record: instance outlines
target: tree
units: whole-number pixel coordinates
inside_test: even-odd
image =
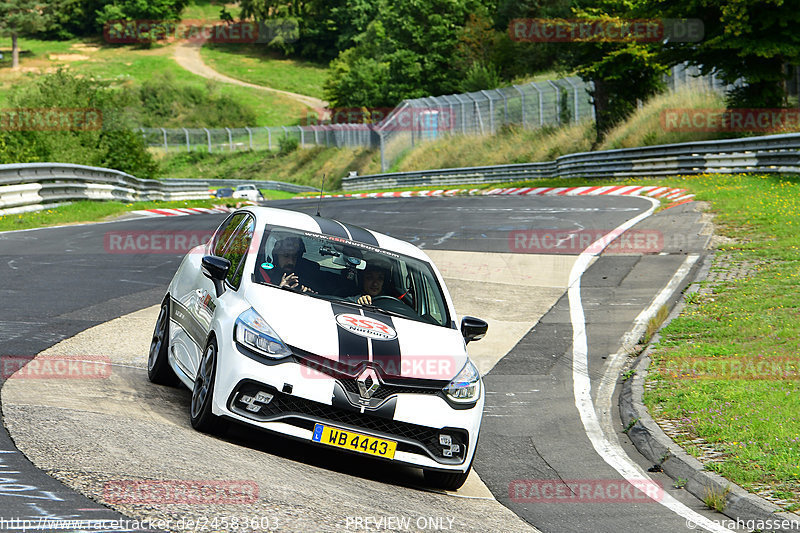
[[[597,142],[615,125],[626,118],[636,107],[638,101],[642,101],[663,90],[663,76],[667,68],[658,55],[660,43],[637,42],[638,37],[616,40],[610,39],[611,34],[583,38],[578,37],[569,47],[563,57],[564,65],[585,80],[593,82],[594,88],[591,94],[595,110]],[[573,8],[573,16],[578,19],[593,24],[595,28],[620,27],[623,22],[638,17],[637,0],[604,0],[593,7]]]
[[[332,70],[326,85],[325,96],[334,107],[381,106],[394,106],[404,99],[458,92],[462,77],[453,60],[456,54],[461,31],[472,13],[485,14],[485,8],[480,0],[394,0],[383,5],[375,20],[368,25],[366,31],[353,38],[355,46],[339,55],[332,63]],[[361,93],[352,94],[348,89],[363,82],[370,86],[371,99],[364,101]]]
[[[43,6],[35,0],[0,0],[0,34],[12,37],[12,68],[16,69],[19,65],[19,54],[18,37],[28,35],[43,30],[45,26],[45,19],[43,15]]]
[[[800,34],[796,31],[800,23],[800,11],[796,3],[783,0],[687,0],[680,2],[669,0],[645,0],[646,10],[664,17],[693,17],[702,20],[704,27],[704,38],[698,42],[668,42],[664,54],[665,59],[673,64],[685,61],[700,67],[703,74],[714,74],[730,85],[741,79],[746,84],[728,93],[729,107],[760,107],[771,108],[785,105],[785,84],[789,75],[787,66],[800,64]]]

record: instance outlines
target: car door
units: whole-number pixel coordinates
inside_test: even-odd
[[[225,283],[226,292],[237,292],[240,286],[246,257],[252,240],[255,228],[255,219],[250,213],[239,213],[233,216],[228,225],[220,231],[218,237],[214,241],[212,249],[213,255],[227,259],[231,264]],[[200,331],[202,331],[203,344],[211,329],[211,325],[218,302],[214,283],[201,272],[197,282],[193,304],[191,311]],[[194,354],[190,363],[192,373],[190,375],[194,376],[198,367],[205,346],[201,344]]]

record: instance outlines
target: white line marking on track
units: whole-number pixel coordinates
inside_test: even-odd
[[[627,221],[591,245],[581,254],[570,272],[568,292],[570,315],[573,331],[573,383],[575,402],[587,435],[599,456],[635,487],[643,480],[652,480],[633,460],[628,457],[618,443],[612,443],[603,431],[591,395],[591,383],[588,366],[588,345],[584,312],[580,294],[580,282],[593,257],[597,255],[614,239],[640,221],[650,216],[659,204],[658,200],[647,198],[653,205],[646,211]],[[685,519],[713,533],[731,533],[730,530],[694,511],[665,492],[661,498],[654,500]],[[649,491],[645,491],[646,495],[651,496]]]

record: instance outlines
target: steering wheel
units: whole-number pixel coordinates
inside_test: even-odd
[[[380,295],[372,298],[373,303],[381,299],[384,299],[394,301],[401,303],[405,303],[403,301],[398,298],[393,296],[387,295]]]

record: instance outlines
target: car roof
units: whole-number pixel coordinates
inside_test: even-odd
[[[351,224],[328,218],[314,216],[304,213],[282,209],[256,206],[248,206],[240,211],[249,211],[255,215],[259,224],[272,224],[317,233],[344,238],[353,241],[378,247],[382,249],[402,254],[428,262],[431,261],[424,252],[412,244],[381,233]]]

